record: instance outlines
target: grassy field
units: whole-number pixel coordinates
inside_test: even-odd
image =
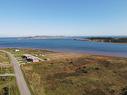
[[[22,59],[23,54],[30,54],[43,60],[48,60],[48,58],[49,57],[45,56],[53,51],[43,50],[41,50],[37,49],[39,50],[33,49],[25,49],[21,48],[23,49],[11,48],[5,48],[7,49],[3,49],[10,52],[15,55],[15,56],[21,65],[23,63],[28,63]],[[16,50],[20,50],[18,52],[14,51]],[[31,63],[30,61],[29,63]]]
[[[18,89],[15,78],[13,77],[0,77],[0,95],[20,95]],[[9,94],[4,94],[7,93]]]
[[[127,59],[125,58],[112,57],[102,56],[85,55],[81,54],[61,53],[49,52],[44,54],[46,55],[45,56],[51,60],[49,61],[45,61],[45,62],[26,64],[21,66],[27,81],[33,93],[33,95],[127,95]],[[30,54],[34,53],[33,54],[37,52],[39,50],[31,50]],[[39,51],[39,54],[44,53],[41,51]]]
[[[9,64],[9,59],[7,55],[5,53],[1,52],[0,53],[0,63]]]
[[[10,73],[14,73],[13,68],[9,66],[10,67],[1,67],[0,65],[0,74]]]
[[[4,77],[6,76],[0,76],[0,95],[20,95],[18,89],[16,82],[16,81],[15,77],[9,76]],[[9,74],[13,74],[14,73],[12,65],[11,65],[8,57],[5,53],[1,52],[0,53],[0,75]]]

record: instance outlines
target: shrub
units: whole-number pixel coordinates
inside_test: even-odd
[[[121,95],[127,95],[127,86],[123,88],[120,94]]]

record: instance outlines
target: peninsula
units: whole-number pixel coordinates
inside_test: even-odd
[[[90,41],[101,42],[114,43],[122,43],[127,44],[127,37],[90,37],[81,39],[83,41],[87,41],[85,40]]]

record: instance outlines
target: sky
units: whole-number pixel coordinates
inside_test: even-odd
[[[127,37],[127,0],[0,0],[0,37],[17,36],[27,36],[44,35],[57,36],[55,35],[66,36],[113,36],[126,35]]]

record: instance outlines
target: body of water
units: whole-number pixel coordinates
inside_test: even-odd
[[[87,53],[94,54],[111,55],[116,56],[127,57],[127,44],[120,44],[104,43],[93,42],[85,41],[81,41],[70,39],[25,39],[9,38],[0,38],[0,47],[3,48],[35,48],[46,49],[58,51],[72,52]]]

